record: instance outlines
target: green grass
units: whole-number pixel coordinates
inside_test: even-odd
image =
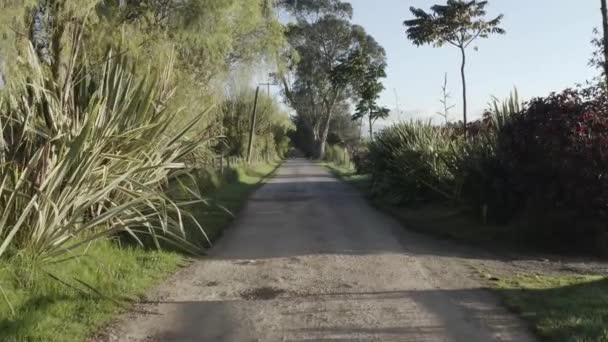
[[[503,297],[507,305],[519,313],[533,324],[535,329],[542,338],[552,341],[608,341],[608,279],[600,276],[578,276],[556,277],[530,276],[520,276],[510,279],[502,280],[497,283],[497,290]]]
[[[342,180],[353,185],[368,197],[373,205],[380,210],[394,217],[410,230],[428,234],[441,238],[463,241],[474,244],[493,245],[502,244],[517,245],[522,242],[517,239],[518,235],[514,234],[511,226],[484,225],[470,216],[465,214],[460,210],[435,204],[426,206],[414,207],[396,206],[384,198],[372,197],[370,192],[371,182],[371,176],[356,174],[355,170],[330,163],[323,164],[335,175]]]
[[[253,168],[240,168],[233,170],[235,181],[223,185],[208,196],[210,200],[210,206],[198,211],[194,213],[196,218],[202,225],[206,233],[212,241],[220,237],[224,228],[232,221],[233,217],[230,213],[235,213],[239,211],[245,202],[244,200],[264,179],[273,174],[280,164],[278,163],[270,163],[268,164],[261,164]]]
[[[87,251],[87,256],[50,266],[44,269],[85,292],[78,291],[67,286],[45,274],[40,270],[32,270],[27,263],[17,259],[10,262],[3,262],[0,268],[0,283],[15,311],[14,316],[5,301],[0,302],[0,341],[79,341],[85,339],[88,334],[109,320],[121,308],[114,301],[102,298],[79,283],[76,279],[91,285],[106,296],[124,304],[142,297],[147,290],[176,270],[185,260],[177,253],[151,251],[130,247],[121,248],[107,240],[95,241]]]
[[[344,166],[340,166],[333,163],[326,162],[322,164],[329,169],[332,173],[340,179],[354,186],[361,191],[364,195],[368,196],[370,193],[369,189],[371,185],[371,178],[369,175],[365,175],[357,174],[355,170],[352,168]]]
[[[87,255],[34,271],[27,262],[17,257],[9,261],[0,261],[0,284],[12,306],[11,310],[0,291],[0,341],[82,341],[109,321],[130,303],[141,299],[148,290],[166,279],[187,261],[183,255],[174,252],[149,250],[100,239],[79,253]],[[268,164],[249,169],[238,169],[234,181],[217,189],[211,196],[214,202],[236,213],[250,194],[264,178],[273,172],[279,164]],[[194,213],[212,237],[218,237],[225,226],[232,220],[232,215],[216,207],[211,209],[202,208]],[[48,272],[70,285],[63,284],[44,272]],[[88,284],[96,290],[87,289]]]

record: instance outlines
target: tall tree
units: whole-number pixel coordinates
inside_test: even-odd
[[[381,93],[385,89],[380,79],[386,77],[386,61],[382,58],[373,61],[369,60],[372,54],[363,52],[370,49],[366,44],[363,49],[355,54],[345,66],[349,70],[343,74],[350,75],[354,84],[355,95],[358,101],[355,114],[352,117],[353,120],[361,120],[366,117],[368,118],[368,124],[370,140],[373,140],[373,127],[376,121],[380,119],[386,119],[391,111],[387,108],[379,106],[377,102]]]
[[[603,65],[606,85],[606,89],[608,89],[608,49],[605,47],[608,47],[608,9],[606,0],[601,0],[602,23],[603,31],[603,40],[602,38],[603,46]]]
[[[367,45],[379,46],[372,37],[367,34],[363,28],[351,23],[352,11],[350,4],[335,0],[287,0],[282,3],[295,20],[287,26],[286,35],[292,48],[291,69],[286,71],[282,77],[286,98],[298,114],[297,124],[299,129],[307,132],[311,135],[310,139],[301,139],[311,141],[313,146],[309,146],[311,154],[320,159],[324,158],[326,145],[335,109],[354,97],[355,83],[350,75],[351,69],[347,66],[355,52],[363,51],[371,55],[369,60],[385,59],[384,49],[362,49]]]
[[[446,5],[435,5],[431,7],[431,11],[427,12],[422,9],[411,7],[411,11],[415,18],[404,22],[407,29],[407,36],[417,46],[432,44],[437,47],[441,47],[447,43],[456,47],[461,51],[462,60],[461,67],[463,98],[463,117],[466,136],[467,120],[467,85],[465,72],[466,62],[466,50],[477,38],[487,38],[492,34],[504,34],[505,30],[499,27],[503,18],[502,14],[490,20],[485,20],[487,1],[480,1],[448,0]]]

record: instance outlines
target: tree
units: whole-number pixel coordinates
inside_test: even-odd
[[[355,79],[356,84],[355,88],[356,94],[359,100],[356,107],[356,111],[352,118],[354,120],[361,120],[366,116],[368,119],[370,140],[373,140],[373,127],[376,121],[380,119],[386,119],[390,114],[390,110],[384,107],[380,107],[377,103],[381,93],[385,88],[379,79],[386,77],[385,68],[385,63],[375,66],[364,58],[368,55],[362,54],[359,63],[362,63],[361,67],[353,67],[354,71],[350,71]],[[357,73],[356,70],[363,70]]]
[[[369,55],[368,61],[385,60],[385,52],[373,38],[367,34],[363,28],[351,23],[352,11],[350,4],[335,0],[285,0],[283,5],[296,21],[287,25],[286,34],[292,49],[290,67],[282,74],[282,81],[286,98],[297,113],[296,124],[299,130],[308,134],[311,138],[304,138],[301,133],[299,141],[308,141],[313,146],[302,146],[317,158],[324,158],[327,139],[331,129],[332,119],[337,108],[345,104],[354,97],[356,85],[352,73],[350,62],[357,53],[364,53]]]
[[[355,113],[352,118],[354,120],[361,120],[367,116],[368,120],[370,140],[373,140],[373,127],[377,120],[382,119],[387,119],[390,115],[390,110],[385,107],[381,107],[376,104],[376,99],[370,100],[366,100],[362,99],[357,105],[357,109]]]
[[[411,11],[415,19],[405,21],[404,24],[407,28],[407,37],[417,46],[432,44],[437,47],[441,47],[447,43],[456,47],[461,51],[462,60],[461,71],[463,94],[463,115],[465,134],[467,126],[467,87],[465,71],[466,63],[466,49],[478,38],[487,38],[492,34],[504,34],[505,30],[499,27],[504,15],[498,16],[490,20],[485,20],[487,1],[480,1],[448,0],[446,5],[433,5],[430,14],[421,9],[412,7]]]
[[[602,38],[603,46],[603,65],[605,77],[605,81],[608,89],[608,49],[605,48],[608,47],[608,9],[606,0],[601,0],[601,6],[603,29],[603,40]]]

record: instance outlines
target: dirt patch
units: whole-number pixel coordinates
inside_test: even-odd
[[[286,291],[282,289],[271,287],[261,287],[244,291],[240,294],[243,299],[248,300],[272,300],[277,298],[281,295],[285,293]]]

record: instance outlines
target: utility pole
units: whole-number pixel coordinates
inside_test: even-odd
[[[270,86],[274,86],[278,85],[277,82],[271,82],[271,78],[276,78],[275,73],[268,74],[268,83],[262,83],[258,84],[256,90],[253,110],[250,130],[249,135],[249,141],[247,155],[247,163],[251,165],[251,161],[253,153],[253,147],[255,136],[255,132],[257,121],[257,108],[258,104],[260,87],[263,86],[267,86],[268,92],[268,96],[270,99]]]
[[[275,84],[269,83],[261,83],[260,86],[267,86],[267,92],[269,98],[270,96],[270,86]]]
[[[250,129],[249,140],[248,148],[247,161],[248,164],[251,164],[251,160],[253,151],[253,146],[255,134],[255,129],[257,117],[257,107],[260,88],[259,84],[256,89],[254,104],[252,117]]]

